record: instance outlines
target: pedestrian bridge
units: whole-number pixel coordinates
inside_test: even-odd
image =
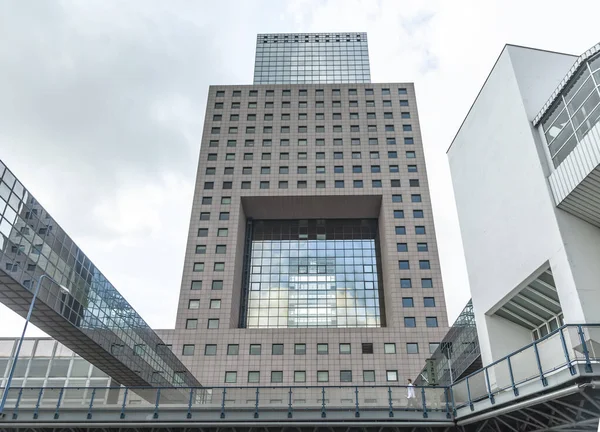
[[[408,387],[394,385],[362,386],[152,387],[77,388],[12,388],[8,390],[8,402],[0,422],[0,430],[15,430],[19,428],[64,430],[69,429],[155,429],[159,428],[221,430],[280,429],[291,428],[297,431],[325,427],[329,430],[372,429],[381,432],[388,428],[395,430],[530,431],[597,431],[600,410],[600,325],[568,325],[447,387],[415,387],[416,399],[408,401]]]

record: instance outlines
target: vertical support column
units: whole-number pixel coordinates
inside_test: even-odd
[[[222,394],[221,411],[220,418],[223,419],[225,418],[225,409],[226,391],[226,387],[224,387],[223,390]]]
[[[325,387],[322,387],[322,402],[321,417],[324,418],[326,417],[325,398]]]
[[[56,408],[54,415],[54,419],[58,419],[59,417],[59,411],[63,396],[64,392],[64,387],[60,390]]]
[[[543,372],[543,370],[539,353],[537,346],[537,341],[533,343],[533,345],[534,351],[538,368],[540,376],[543,386],[547,386],[548,384]]]
[[[466,381],[467,393],[469,408],[470,406],[471,411],[474,411],[474,406],[471,399],[471,395],[469,382],[469,378],[467,376],[465,380]]]
[[[259,387],[256,388],[255,403],[255,407],[254,418],[259,418],[259,411],[258,413],[259,405]]]
[[[515,384],[512,366],[511,359],[510,357],[507,357],[507,361],[509,372],[509,374],[514,395],[517,396],[519,395],[519,392]]]
[[[292,418],[292,387],[290,387],[289,389],[288,408],[287,418]]]
[[[39,414],[39,407],[41,403],[42,395],[43,397],[44,388],[41,388],[39,392],[35,408],[33,415],[33,419],[37,419]]]
[[[358,386],[355,386],[355,417],[358,418],[360,417],[359,402],[359,393]]]
[[[423,412],[423,418],[428,418],[428,416],[426,402],[425,388],[423,387],[421,387],[422,400]]]
[[[495,402],[494,397],[491,390],[491,385],[489,377],[489,369],[487,366],[484,370],[485,372],[485,376],[488,393],[488,396],[491,404],[494,404]]]
[[[565,359],[569,368],[571,375],[575,375],[576,371],[575,372],[575,367],[572,365],[565,339],[564,333],[564,329],[562,326],[559,330],[560,337],[563,350],[565,357]]]
[[[126,386],[123,399],[121,411],[120,415],[120,419],[124,419],[125,417],[125,409],[127,401],[128,392],[129,388],[127,387]]]
[[[158,408],[159,408],[160,398],[161,389],[160,386],[157,390],[156,398],[155,403],[155,407],[153,415],[153,418],[156,419],[159,417]]]
[[[93,405],[95,397],[96,392],[96,388],[93,388],[88,409],[87,418],[88,420],[92,419],[92,413]]]
[[[392,418],[394,417],[393,408],[392,393],[391,386],[388,386],[388,394],[389,412],[389,417]]]
[[[585,371],[590,374],[593,370],[592,371],[592,366],[590,361],[589,352],[586,341],[585,342],[585,337],[582,326],[578,324],[577,329],[578,327],[578,332],[582,346],[583,353],[585,358]]]
[[[13,420],[16,420],[18,416],[18,411],[21,399],[22,398],[23,388],[20,388],[12,417]],[[8,391],[8,389],[5,389],[5,391]]]
[[[188,404],[188,411],[186,417],[187,419],[191,419],[192,417],[191,409],[192,409],[193,400],[193,396],[195,389],[196,388],[190,388],[190,392]]]

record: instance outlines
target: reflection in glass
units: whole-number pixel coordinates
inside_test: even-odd
[[[248,303],[245,312],[245,323],[248,328],[340,327],[381,327],[379,251],[376,243],[377,231],[377,220],[296,220],[292,221],[254,221],[253,226],[250,256],[247,263],[249,274],[246,286]]]

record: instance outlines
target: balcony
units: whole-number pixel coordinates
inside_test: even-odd
[[[600,227],[600,43],[579,58],[558,88],[534,121],[534,125],[539,128],[545,142],[554,169],[548,178],[556,204],[560,208],[595,225]]]

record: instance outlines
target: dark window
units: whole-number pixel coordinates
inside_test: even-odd
[[[354,183],[354,188],[363,188],[363,181],[361,180],[354,180],[353,185]]]
[[[344,180],[335,180],[335,188],[344,188]]]
[[[418,349],[418,343],[407,343],[406,346],[408,355],[409,354],[418,354],[419,350]]]
[[[428,244],[426,243],[417,243],[417,251],[420,252],[427,252],[428,250]]]
[[[424,278],[422,279],[421,280],[421,284],[422,288],[433,288],[433,283],[431,278]]]
[[[413,217],[416,218],[424,218],[424,214],[423,210],[413,210]]]
[[[397,226],[396,225],[395,230],[396,235],[404,235],[406,234],[406,230],[405,226]]]
[[[428,260],[420,260],[419,263],[419,268],[422,269],[430,269],[430,261]]]
[[[373,354],[373,343],[362,343],[362,354]]]
[[[334,166],[334,173],[344,173],[344,167],[342,166]]]
[[[409,186],[412,187],[419,187],[420,185],[419,179],[410,179],[409,182]]]
[[[397,243],[397,251],[400,252],[408,252],[408,250],[407,243]]]
[[[350,370],[341,370],[340,373],[340,381],[343,382],[352,382],[352,371]]]
[[[404,144],[406,145],[410,145],[414,144],[414,138],[412,137],[405,137],[404,140]]]
[[[198,229],[198,237],[207,237],[208,235],[208,228],[202,228]]]
[[[424,297],[424,307],[435,307],[435,298],[433,297]]]
[[[261,355],[261,345],[259,344],[250,344],[249,349],[249,355]]]
[[[400,280],[400,284],[401,288],[407,288],[405,289],[412,288],[412,283],[410,278],[403,278]]]
[[[437,317],[426,317],[426,326],[429,327],[438,327],[438,322]]]
[[[412,297],[403,297],[402,300],[402,306],[407,308],[411,308],[414,307],[414,302]]]
[[[392,194],[392,202],[393,202],[397,203],[402,202],[402,195],[398,194],[394,194],[393,196]]]
[[[214,290],[222,290],[223,286],[223,281],[221,280],[213,280],[212,282],[211,289]]]
[[[423,226],[415,226],[415,234],[419,235],[423,235],[426,234],[426,228]]]
[[[422,199],[420,194],[412,194],[411,197],[411,202],[417,202],[415,203],[422,202]]]
[[[297,355],[305,355],[306,353],[306,344],[295,344],[294,347],[294,354]]]
[[[400,180],[398,179],[393,179],[390,181],[391,187],[397,188],[395,187],[400,187]]]
[[[371,165],[371,173],[380,173],[381,171],[380,165]]]
[[[416,319],[413,317],[405,317],[404,320],[405,327],[413,328],[416,327]]]
[[[284,353],[284,344],[272,344],[272,355],[283,355]]]
[[[399,265],[399,269],[404,270],[410,269],[409,262],[408,260],[402,260],[398,261]]]
[[[372,180],[372,187],[375,188],[380,188],[382,187],[382,183],[381,180]]]
[[[402,210],[394,210],[394,218],[401,219],[399,218],[404,218],[404,211]]]

